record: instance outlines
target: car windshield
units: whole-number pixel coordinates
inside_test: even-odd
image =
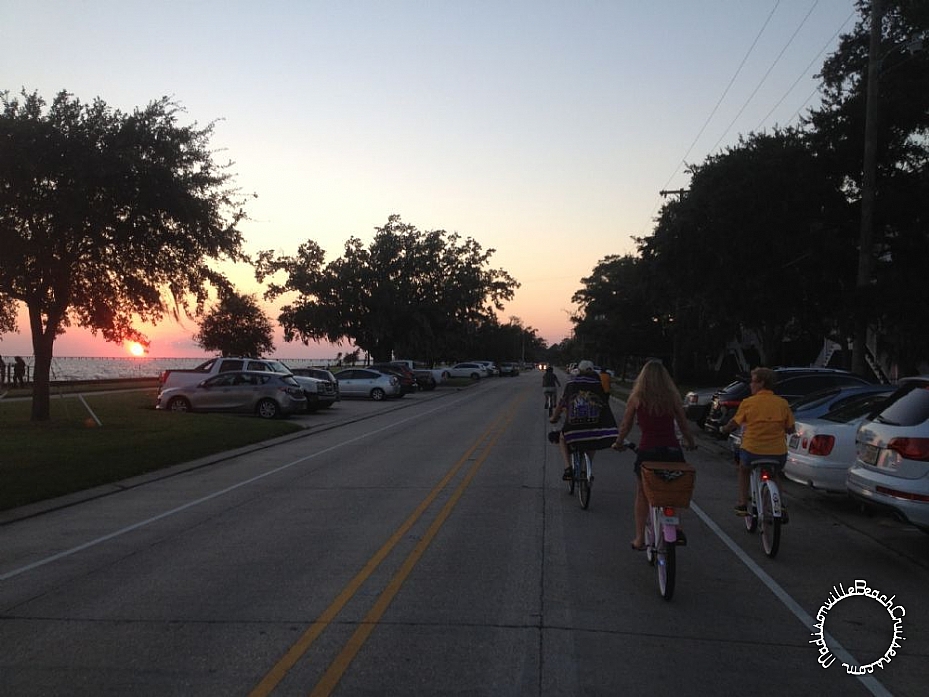
[[[282,373],[287,374],[292,374],[292,371],[284,364],[279,361],[275,360],[266,361],[269,366],[270,365],[274,372]]]
[[[895,393],[893,401],[876,416],[877,421],[888,425],[909,426],[919,425],[929,419],[929,385],[917,383],[905,387],[899,392]]]

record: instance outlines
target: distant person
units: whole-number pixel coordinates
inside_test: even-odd
[[[5,375],[6,367],[1,355],[0,358],[0,387],[4,384],[6,377]]]
[[[608,397],[611,395],[611,375],[605,368],[601,368],[599,375],[601,383],[603,390]]]
[[[26,363],[20,356],[16,356],[14,360],[13,381],[13,386],[25,387],[25,383],[24,381],[26,370]]]
[[[543,373],[542,380],[543,393],[545,402],[545,409],[553,408],[557,400],[557,389],[561,384],[551,365],[548,365]]]

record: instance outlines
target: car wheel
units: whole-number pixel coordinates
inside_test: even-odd
[[[377,401],[382,401],[387,396],[384,390],[380,388],[374,388],[371,392],[370,396],[372,400]]]
[[[480,379],[480,374],[475,372],[471,374],[470,377],[473,381],[476,381]]]
[[[266,419],[272,419],[277,417],[280,412],[280,408],[274,400],[268,399],[262,399],[257,405],[256,412],[259,417]]]
[[[190,403],[186,398],[180,397],[174,397],[168,402],[167,407],[168,411],[183,412],[189,412],[192,408]]]

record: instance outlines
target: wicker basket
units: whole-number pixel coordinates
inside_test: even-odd
[[[650,506],[665,506],[679,508],[685,508],[689,506],[695,485],[695,478],[696,472],[693,466],[685,462],[643,462],[641,466],[642,481],[644,492]]]

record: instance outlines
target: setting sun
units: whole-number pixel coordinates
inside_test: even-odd
[[[145,347],[141,344],[137,342],[128,342],[126,346],[129,353],[135,356],[139,357],[145,355]]]

